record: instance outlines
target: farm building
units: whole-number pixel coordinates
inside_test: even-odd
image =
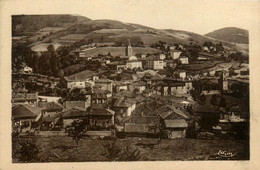
[[[160,118],[159,116],[134,116],[132,117],[127,118],[129,119],[124,120],[124,129],[125,135],[129,136],[142,135],[151,136],[155,136],[159,134]]]
[[[91,108],[88,114],[89,124],[89,129],[92,130],[107,130],[111,129],[111,128],[114,124],[114,118],[115,112],[109,109],[103,108]]]
[[[86,111],[82,111],[77,109],[71,109],[60,113],[61,115],[61,117],[63,121],[63,126],[65,127],[70,126],[72,122],[78,119],[85,120],[87,120],[87,113]]]
[[[186,135],[186,130],[188,126],[188,122],[186,121],[190,118],[188,116],[179,109],[175,108],[174,106],[168,105],[164,105],[156,110],[156,114],[157,112],[161,118],[161,121],[164,129],[164,133],[165,137],[172,139],[177,138],[184,138]]]

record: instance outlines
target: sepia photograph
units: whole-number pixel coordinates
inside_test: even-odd
[[[249,10],[252,5],[244,5],[237,2],[206,2],[196,5],[199,1],[184,2],[178,1],[140,1],[136,0],[120,1],[97,3],[92,2],[85,6],[76,5],[66,12],[51,11],[47,13],[37,12],[12,13],[10,17],[11,49],[10,48],[11,75],[11,95],[9,120],[11,127],[11,160],[12,164],[70,162],[127,162],[150,161],[228,161],[233,160],[250,161],[250,130],[250,86],[251,68],[249,34],[250,36],[248,15],[241,15],[242,11]],[[219,8],[215,4],[222,4]],[[237,3],[236,7],[231,5]]]

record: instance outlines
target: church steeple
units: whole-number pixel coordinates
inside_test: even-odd
[[[225,71],[222,70],[222,73],[219,80],[220,89],[224,91],[227,91],[228,89],[228,83],[227,76],[225,72]]]
[[[132,56],[133,54],[132,55],[133,51],[131,45],[130,39],[128,39],[128,46],[126,48],[126,56]]]

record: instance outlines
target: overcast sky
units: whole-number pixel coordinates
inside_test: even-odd
[[[195,33],[204,34],[223,27],[237,27],[245,29],[249,28],[251,23],[255,24],[260,22],[260,18],[254,16],[259,16],[259,12],[255,13],[259,7],[259,2],[258,6],[253,3],[243,2],[239,1],[235,2],[219,1],[192,1],[187,3],[187,1],[161,0],[162,1],[152,0],[147,1],[145,0],[121,0],[112,2],[108,1],[97,0],[91,3],[84,3],[82,7],[77,6],[78,9],[77,13],[93,19],[111,19],[129,23],[136,23],[160,29],[174,29],[190,31]]]
[[[117,0],[83,0],[85,1],[77,0],[72,1],[70,0],[62,0],[28,1],[26,0],[13,2],[12,0],[6,2],[9,2],[11,7],[9,12],[20,14],[77,14],[85,16],[91,19],[109,19],[121,21],[127,23],[135,23],[161,29],[173,29],[190,31],[201,34],[205,34],[214,30],[226,27],[237,27],[247,29],[256,25],[260,25],[260,5],[259,0],[257,1],[250,0],[246,1],[236,0],[232,2],[225,0],[208,0],[204,1],[194,0]]]

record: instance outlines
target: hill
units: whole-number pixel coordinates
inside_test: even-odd
[[[81,23],[89,20],[91,20],[85,17],[70,15],[13,15],[12,18],[12,36],[33,34],[37,31],[38,31],[47,27],[66,28],[71,26],[77,23]]]
[[[248,44],[249,42],[249,35],[248,30],[240,29],[241,28],[230,27],[226,27],[228,28],[224,28],[216,30],[205,35],[206,36],[221,40],[234,43],[241,43]]]
[[[222,41],[224,46],[233,49],[243,50],[246,54],[248,51],[248,46],[231,43],[220,38],[220,41],[218,36],[215,38],[211,33],[206,36],[186,31],[169,29],[157,29],[133,23],[125,23],[113,20],[92,20],[83,16],[67,15],[21,15],[17,16],[12,16],[12,23],[13,39],[20,38],[25,35],[26,37],[14,43],[25,41],[30,43],[28,44],[39,43],[51,43],[49,42],[58,43],[64,45],[71,45],[76,42],[83,41],[90,43],[99,43],[114,42],[119,46],[126,45],[130,38],[132,46],[141,46],[143,45],[148,46],[159,41],[165,42],[169,44],[179,43],[186,44],[202,44],[206,41],[211,41],[215,43]],[[229,39],[237,40],[237,37],[244,37],[241,35],[249,35],[235,30],[236,33],[228,35]]]

